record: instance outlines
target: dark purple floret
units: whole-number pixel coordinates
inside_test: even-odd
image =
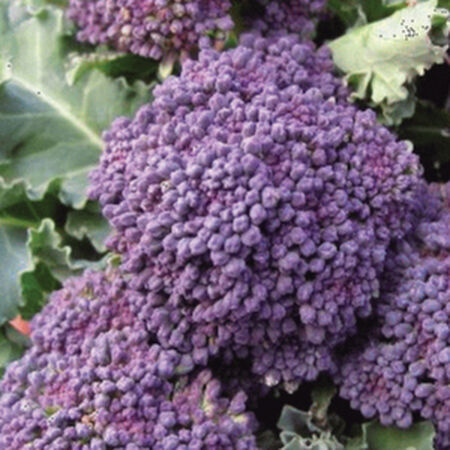
[[[99,167],[92,175],[91,197],[100,199],[104,213],[116,230],[108,245],[123,256],[123,268],[132,275],[131,288],[143,294],[133,306],[163,347],[194,355],[195,363],[206,364],[210,355],[233,353],[255,362],[254,371],[272,385],[278,380],[290,384],[316,377],[319,372],[334,369],[328,350],[354,332],[357,317],[367,317],[371,311],[370,299],[379,292],[378,279],[391,238],[400,237],[410,228],[415,192],[419,184],[420,166],[405,142],[400,142],[385,128],[377,124],[373,111],[359,111],[346,100],[348,92],[333,74],[328,49],[319,49],[295,36],[265,38],[252,34],[243,36],[239,48],[221,53],[209,49],[201,52],[198,62],[186,61],[180,77],[171,77],[155,90],[153,104],[143,107],[133,120],[119,119],[105,135],[106,148]],[[268,364],[260,362],[261,348],[267,353]]]
[[[192,357],[170,350],[164,350],[152,340],[140,321],[130,315],[127,303],[130,298],[117,271],[111,271],[106,275],[88,271],[83,277],[69,280],[62,290],[52,295],[46,308],[36,316],[31,338],[34,345],[22,358],[9,366],[0,385],[0,448],[17,450],[29,447],[35,449],[98,449],[115,448],[138,449],[149,448],[157,450],[187,449],[256,449],[255,437],[256,420],[246,407],[247,396],[239,386],[233,387],[224,377],[225,386],[207,370],[193,372]]]
[[[209,33],[214,32],[223,41],[226,32],[234,26],[228,14],[232,3],[228,0],[184,0],[180,1],[168,0],[70,0],[67,12],[68,17],[80,28],[76,36],[80,41],[95,44],[108,44],[119,50],[129,52],[158,60],[173,53],[188,53],[198,46],[199,39]]]
[[[256,420],[246,409],[246,394],[240,390],[229,397],[222,395],[221,383],[208,370],[168,380],[163,373],[163,366],[168,364],[177,369],[183,370],[179,355],[162,350],[158,345],[148,345],[144,336],[126,329],[104,333],[83,345],[91,352],[88,356],[68,356],[54,352],[41,354],[35,346],[20,360],[10,364],[0,385],[0,448],[17,450],[31,446],[35,449],[62,448],[151,448],[156,450],[179,449],[256,449],[255,438]]]
[[[262,17],[256,19],[252,25],[256,29],[266,34],[281,33],[279,34],[294,33],[305,37],[309,37],[313,34],[317,20],[324,13],[326,6],[326,0],[257,0],[265,8]]]
[[[83,276],[70,278],[64,283],[63,288],[51,294],[49,301],[40,314],[36,315],[31,322],[33,345],[37,346],[43,351],[57,351],[70,355],[79,353],[81,344],[85,339],[94,338],[102,333],[113,329],[118,330],[135,325],[137,321],[130,308],[130,304],[135,302],[132,297],[140,294],[131,291],[127,291],[125,279],[118,271],[110,268],[103,272],[86,271]]]
[[[353,408],[358,409],[367,417],[377,416],[383,424],[407,428],[412,424],[413,414],[418,412],[423,418],[432,420],[437,428],[436,448],[445,449],[450,448],[450,329],[449,325],[450,307],[450,211],[448,207],[448,193],[450,184],[441,188],[434,186],[432,190],[440,193],[446,203],[438,216],[427,214],[418,225],[417,229],[404,240],[396,242],[388,252],[385,271],[381,284],[381,294],[375,306],[375,325],[370,331],[367,343],[344,359],[340,376],[341,395],[350,401]]]

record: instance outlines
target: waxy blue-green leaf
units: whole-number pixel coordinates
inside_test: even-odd
[[[29,318],[42,307],[48,294],[60,286],[60,282],[69,276],[80,272],[86,268],[102,268],[105,261],[90,261],[72,257],[72,247],[63,244],[64,229],[57,229],[53,220],[47,217],[57,217],[65,214],[64,208],[55,197],[47,194],[41,201],[31,202],[26,195],[24,183],[16,183],[12,186],[7,186],[0,180],[0,267],[0,281],[2,288],[0,300],[0,325],[13,318],[19,313]]]
[[[139,81],[130,86],[123,78],[113,79],[93,67],[85,71],[74,83],[69,84],[66,69],[70,48],[63,11],[58,8],[41,8],[32,13],[5,0],[0,0],[0,176],[9,184],[21,179],[25,182],[28,195],[32,200],[42,198],[52,181],[59,180],[60,184],[59,198],[66,204],[81,209],[86,201],[87,176],[97,163],[102,147],[101,134],[116,116],[130,115],[143,103],[149,99],[149,87]]]
[[[363,434],[370,450],[434,450],[433,442],[435,434],[434,426],[429,422],[420,422],[407,429],[401,429],[394,427],[384,427],[376,421],[362,424]]]
[[[0,283],[2,287],[0,301],[0,324],[15,317],[19,309],[27,304],[27,299],[23,294],[23,286],[20,280],[24,273],[33,271],[35,263],[27,245],[30,230],[38,228],[44,216],[58,216],[61,206],[55,197],[49,194],[39,202],[31,202],[26,195],[26,188],[23,182],[17,182],[8,187],[0,178]]]
[[[87,238],[98,252],[102,253],[106,251],[105,240],[112,230],[108,222],[102,215],[98,203],[88,203],[84,209],[69,212],[67,221],[65,225],[65,231],[70,235],[80,240]]]
[[[345,75],[345,79],[354,89],[352,97],[358,99],[365,99],[372,106],[381,108],[384,121],[389,124],[399,124],[403,118],[411,116],[414,112],[414,97],[409,84],[418,76],[423,75],[432,65],[442,63],[447,52],[448,25],[449,11],[437,8],[437,0],[430,0],[401,10],[384,19],[363,26],[352,28],[343,36],[331,42],[330,46],[335,64]]]
[[[10,319],[20,311],[30,317],[42,306],[48,293],[55,289],[65,277],[93,264],[101,255],[92,250],[90,255],[78,254],[75,262],[67,242],[77,247],[77,241],[70,242],[69,233],[64,230],[64,224],[73,236],[92,238],[94,247],[103,252],[102,242],[104,222],[90,210],[70,217],[68,207],[80,209],[86,205],[87,175],[96,165],[103,145],[101,135],[115,117],[133,114],[138,107],[150,99],[150,88],[142,80],[129,85],[124,78],[114,79],[108,71],[94,62],[83,68],[75,77],[69,75],[75,49],[80,48],[68,34],[70,26],[65,19],[63,10],[49,2],[32,0],[22,1],[0,0],[0,250],[2,257],[0,265],[0,281],[2,288],[0,303],[0,324]],[[122,60],[113,67],[124,68]],[[80,261],[86,256],[94,262]]]

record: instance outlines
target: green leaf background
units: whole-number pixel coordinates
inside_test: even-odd
[[[101,266],[105,252],[104,240],[110,231],[106,220],[101,216],[97,205],[87,201],[86,192],[88,174],[96,166],[102,147],[101,133],[109,127],[115,117],[134,114],[136,109],[151,98],[152,85],[133,77],[137,70],[149,74],[155,71],[154,64],[140,58],[100,51],[93,57],[92,49],[82,47],[74,42],[72,26],[65,19],[63,10],[44,1],[14,1],[0,0],[0,250],[2,257],[0,264],[0,281],[2,288],[0,300],[0,325],[20,314],[29,319],[41,308],[50,292],[57,288],[66,277],[78,273],[85,268]]]

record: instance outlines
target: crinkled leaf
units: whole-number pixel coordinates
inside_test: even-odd
[[[25,301],[24,306],[20,308],[20,313],[25,320],[30,320],[36,313],[40,311],[45,304],[48,294],[57,289],[61,286],[59,281],[52,275],[50,268],[46,265],[38,261],[35,265],[33,270],[22,273],[20,277],[21,294]]]
[[[109,223],[101,214],[98,204],[89,202],[83,210],[78,210],[69,212],[67,221],[65,227],[66,232],[72,236],[80,240],[87,237],[92,244],[99,253],[104,253],[106,249],[104,241],[109,234],[111,230]]]
[[[32,203],[27,196],[24,183],[17,182],[10,186],[6,186],[4,182],[0,179],[0,251],[2,256],[0,267],[0,281],[2,288],[2,295],[0,299],[0,324],[15,317],[20,310],[24,318],[29,318],[42,307],[47,295],[60,285],[60,281],[72,274],[77,273],[86,267],[101,267],[103,262],[88,261],[72,257],[72,248],[63,245],[64,230],[56,228],[55,223],[50,217],[63,224],[67,213],[66,209],[58,200],[55,195],[48,193],[40,200]],[[94,253],[88,257],[100,259],[100,255]]]
[[[41,8],[33,15],[5,0],[0,0],[0,175],[8,184],[20,179],[25,181],[29,197],[35,200],[42,197],[54,179],[60,181],[60,198],[65,204],[80,208],[87,202],[85,193],[88,173],[96,164],[102,147],[101,132],[108,127],[114,118],[121,115],[130,115],[149,98],[149,87],[139,81],[130,86],[124,79],[113,79],[98,70],[86,70],[72,86],[68,85],[65,67],[69,50],[65,31],[66,27],[63,11],[53,7]]]
[[[0,324],[16,316],[19,306],[24,306],[25,302],[22,296],[22,290],[19,277],[25,272],[33,269],[33,262],[27,247],[27,242],[30,228],[38,227],[42,218],[46,215],[56,217],[60,214],[61,206],[54,197],[49,194],[41,201],[33,203],[26,196],[26,188],[23,183],[17,182],[8,187],[0,178],[0,253],[2,257],[0,267],[0,281],[2,288],[2,295],[0,299]]]
[[[69,67],[66,75],[68,84],[72,85],[78,82],[87,73],[94,69],[100,70],[102,72],[111,77],[117,77],[124,76],[128,80],[136,80],[134,79],[146,80],[155,75],[158,69],[158,64],[153,60],[132,54],[113,51],[102,47],[97,48],[95,52],[85,53],[73,53],[69,55]]]
[[[46,265],[52,274],[57,280],[62,282],[71,275],[78,273],[87,268],[98,269],[104,267],[106,263],[106,258],[99,261],[91,261],[72,258],[72,248],[68,246],[63,246],[60,234],[56,231],[54,222],[51,219],[47,218],[43,220],[38,229],[33,229],[29,230],[29,236],[27,244],[30,253],[35,263],[40,262]]]
[[[411,7],[405,8],[382,20],[352,29],[346,34],[330,43],[334,61],[337,67],[345,73],[345,79],[354,89],[352,97],[367,100],[373,106],[378,106],[382,108],[385,121],[390,124],[398,124],[407,115],[411,115],[412,110],[409,97],[411,92],[408,86],[417,75],[421,75],[434,64],[443,62],[447,51],[446,38],[448,34],[448,11],[436,8],[437,0],[430,0]],[[404,106],[399,108],[392,105],[405,101]]]
[[[296,408],[286,404],[283,408],[279,419],[277,425],[278,428],[284,431],[290,432],[301,435],[308,435],[312,432],[320,431],[312,422],[312,414],[309,412],[301,411]]]
[[[404,430],[393,427],[384,427],[377,422],[373,421],[362,425],[370,450],[433,450],[433,443],[435,432],[433,425],[429,422],[423,422],[417,423],[408,429]]]
[[[320,392],[316,392],[313,406],[309,412],[305,412],[288,405],[284,407],[277,425],[281,429],[280,438],[283,445],[282,450],[304,450],[308,449],[327,450],[344,450],[343,444],[329,431],[325,431],[315,424],[313,411],[320,411],[323,415],[327,409],[333,395],[330,389],[324,389]]]

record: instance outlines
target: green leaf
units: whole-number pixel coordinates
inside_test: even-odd
[[[348,27],[352,26],[356,21],[358,17],[358,8],[360,5],[360,0],[350,0],[346,1],[338,0],[329,0],[327,6],[330,11],[340,18],[343,23]]]
[[[16,316],[18,311],[18,307],[24,304],[21,295],[19,281],[19,275],[30,268],[31,264],[29,256],[24,242],[27,238],[27,228],[22,226],[16,227],[9,219],[5,222],[5,218],[0,218],[0,254],[2,254],[0,268],[0,284],[2,287],[2,292],[0,304],[0,324]]]
[[[94,52],[84,53],[75,53],[69,54],[69,67],[66,75],[69,85],[75,84],[87,73],[94,69],[96,69],[111,77],[118,77],[123,76],[128,80],[147,80],[155,76],[158,70],[158,65],[154,60],[127,53],[121,53],[116,51],[112,51],[104,47],[99,47]]]
[[[106,251],[106,249],[104,241],[111,231],[108,221],[102,216],[98,204],[89,202],[83,210],[73,211],[69,212],[67,221],[65,225],[65,231],[72,236],[80,240],[87,237],[98,252],[102,253]]]
[[[345,80],[355,89],[351,98],[367,100],[371,106],[379,106],[383,111],[385,121],[389,124],[399,124],[404,117],[412,114],[411,104],[414,100],[411,96],[411,90],[408,86],[416,76],[421,75],[434,64],[443,62],[447,51],[446,39],[448,35],[448,12],[436,8],[437,0],[430,0],[411,7],[401,9],[389,17],[367,25],[352,29],[346,34],[330,43],[335,64],[345,75]],[[403,106],[396,106],[403,101]]]
[[[25,349],[26,344],[28,340],[24,336],[18,337],[19,333],[12,329],[13,328],[8,326],[0,329],[0,376],[2,376],[5,368],[10,362],[20,357]]]
[[[22,295],[25,300],[25,306],[19,310],[25,319],[29,319],[42,308],[49,293],[58,288],[63,281],[71,276],[77,275],[86,269],[102,270],[106,266],[110,257],[109,254],[99,260],[76,259],[72,257],[72,247],[62,244],[61,234],[56,231],[54,222],[46,217],[37,229],[28,229],[27,249],[33,264],[33,269],[21,274],[20,279],[22,290]]]
[[[414,144],[415,152],[419,154],[422,161],[427,163],[435,168],[438,172],[441,165],[450,162],[450,110],[441,110],[435,107],[431,103],[419,102],[416,109],[415,115],[410,119],[404,121],[398,132],[399,136],[403,139],[411,140]]]
[[[56,198],[49,193],[39,202],[31,202],[26,195],[25,183],[17,182],[8,187],[0,178],[0,251],[2,256],[0,266],[0,281],[2,288],[2,295],[0,299],[0,324],[15,317],[19,308],[25,306],[27,299],[22,290],[21,278],[24,273],[34,270],[34,261],[27,245],[30,229],[37,228],[43,217],[50,216],[57,218],[61,215],[63,208]]]
[[[389,16],[394,12],[406,6],[406,0],[328,0],[328,9],[340,18],[341,21],[348,27],[354,26],[359,18],[363,18],[365,23],[368,23],[382,19]]]
[[[20,308],[20,313],[24,320],[29,320],[42,309],[46,302],[48,295],[53,291],[60,288],[61,284],[53,275],[48,267],[39,261],[36,262],[33,270],[25,272],[20,275],[21,296],[26,300],[24,306]]]
[[[97,264],[82,260],[74,260],[71,258],[72,248],[68,246],[62,246],[62,238],[55,230],[55,224],[50,218],[45,218],[37,229],[30,229],[28,237],[27,246],[34,265],[39,262],[45,265],[53,276],[59,281],[63,281],[68,277],[79,272],[88,267],[93,267]]]
[[[30,318],[36,312],[40,310],[50,292],[59,287],[61,282],[68,276],[75,274],[88,267],[95,268],[104,266],[105,259],[98,262],[94,260],[101,257],[97,254],[90,254],[90,261],[72,257],[72,248],[63,244],[64,230],[56,227],[55,222],[49,216],[63,223],[67,213],[66,208],[60,203],[56,197],[48,192],[41,201],[34,202],[30,201],[26,194],[26,188],[24,183],[17,182],[11,186],[7,186],[0,178],[0,251],[2,256],[0,266],[0,281],[2,288],[2,295],[0,299],[0,324],[15,317],[19,312],[26,318]]]
[[[85,193],[88,173],[95,167],[102,147],[101,132],[108,127],[114,118],[121,115],[130,115],[143,103],[149,99],[149,87],[139,80],[130,87],[124,78],[113,79],[96,69],[86,70],[70,85],[70,77],[66,74],[67,54],[71,51],[66,34],[67,27],[63,11],[55,7],[40,8],[34,15],[24,8],[19,8],[15,2],[0,0],[0,176],[9,184],[22,179],[26,184],[28,196],[33,200],[42,198],[52,182],[58,179],[60,186],[59,198],[66,204],[81,209],[86,201]]]
[[[312,407],[310,412],[305,412],[288,405],[284,406],[279,420],[276,426],[281,429],[280,438],[283,445],[282,450],[305,450],[309,449],[328,450],[344,450],[344,446],[338,440],[330,431],[326,431],[322,429],[313,422],[313,408],[317,411],[327,409],[333,395],[330,390],[322,390],[322,392],[316,394],[316,401],[319,403]]]
[[[433,441],[435,434],[435,430],[430,422],[421,422],[414,425],[408,429],[404,430],[393,427],[384,427],[377,422],[373,421],[362,425],[363,431],[366,435],[368,445],[370,450],[433,450]]]
[[[405,7],[407,2],[403,0],[363,0],[360,1],[362,9],[367,19],[367,22],[374,22],[385,18],[391,15],[396,11]]]

